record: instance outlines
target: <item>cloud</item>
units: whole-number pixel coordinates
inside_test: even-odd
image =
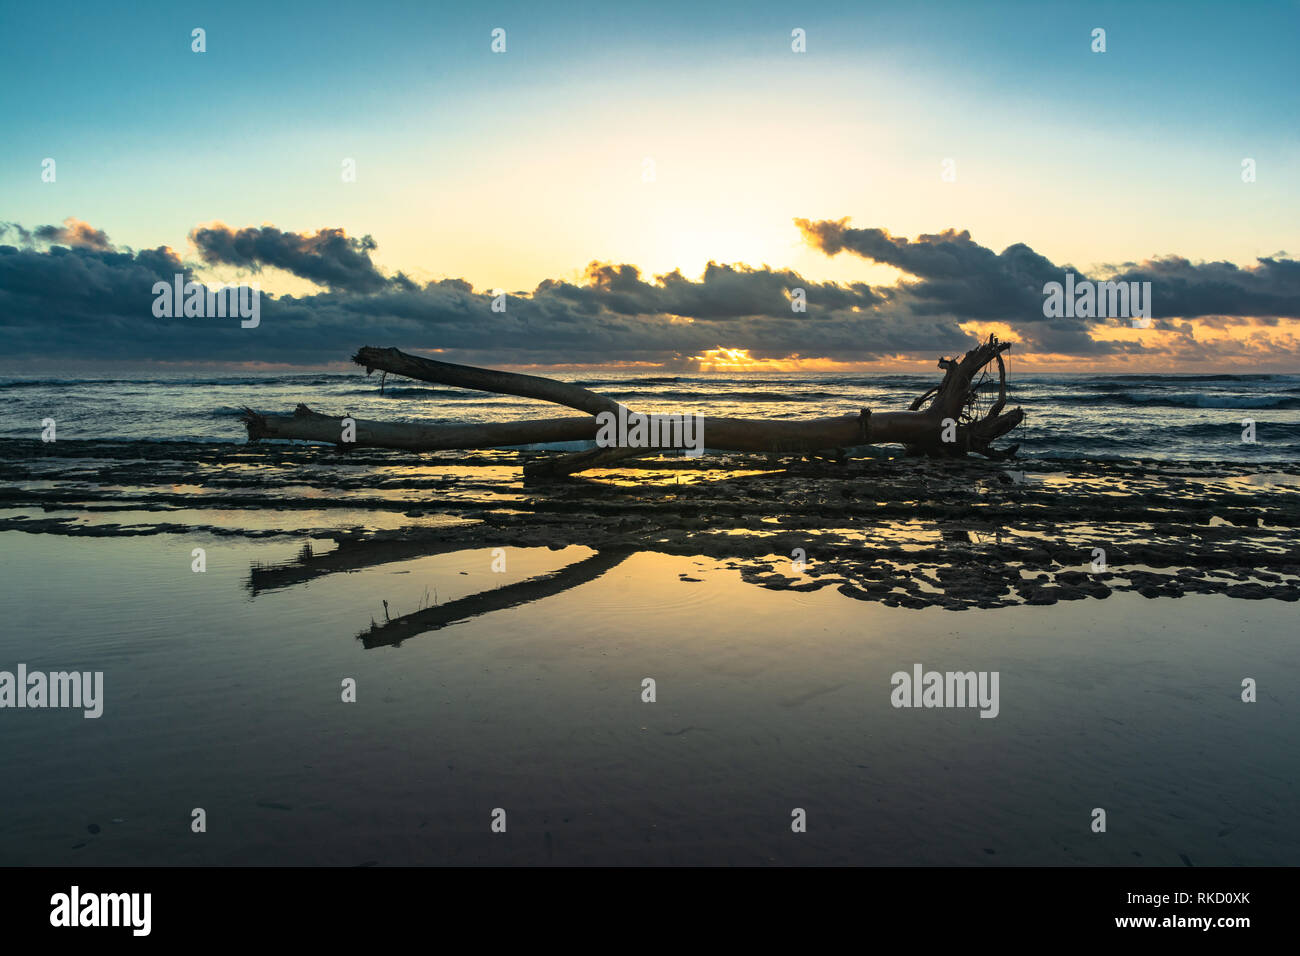
[[[141,316],[151,316],[153,283],[186,270],[175,253],[166,246],[134,253],[83,246],[68,248],[57,246],[45,251],[0,245],[0,345],[11,358],[131,358],[132,344],[158,329],[144,330],[141,325]],[[157,352],[157,347],[145,347],[144,353]]]
[[[973,241],[968,231],[948,230],[937,235],[922,235],[913,240],[893,236],[880,228],[853,229],[846,220],[816,222],[795,219],[808,242],[831,256],[845,251],[897,268],[920,281],[906,281],[900,285],[915,301],[913,311],[954,313],[975,319],[998,319],[1035,323],[1047,321],[1042,312],[1044,283],[1062,282],[1066,272],[1094,281],[1151,281],[1152,317],[1247,316],[1300,317],[1300,262],[1280,257],[1260,258],[1255,265],[1242,268],[1227,262],[1195,264],[1177,255],[1121,265],[1104,265],[1090,275],[1068,264],[1056,265],[1024,244],[1015,244],[998,253]]]
[[[693,357],[720,346],[747,349],[754,359],[802,358],[857,362],[956,354],[971,345],[964,323],[1004,322],[1021,338],[1021,353],[1148,358],[1170,353],[1168,344],[1103,336],[1097,320],[1043,317],[1043,283],[1060,280],[1063,269],[1020,243],[997,254],[955,230],[908,240],[877,229],[851,229],[846,221],[798,222],[811,243],[829,253],[847,251],[901,268],[908,276],[892,286],[812,281],[793,270],[711,262],[697,279],[674,272],[648,277],[632,264],[592,262],[579,282],[548,278],[530,292],[510,292],[503,312],[492,309],[493,295],[457,277],[420,285],[400,273],[384,276],[371,260],[374,239],[350,237],[339,227],[295,234],[270,226],[233,229],[221,224],[202,225],[190,233],[200,260],[188,263],[169,247],[138,251],[115,248],[102,231],[72,219],[60,227],[0,226],[0,238],[15,236],[20,245],[0,245],[0,348],[8,358],[321,364],[344,361],[360,344],[391,345],[414,351],[440,349],[453,360],[481,364],[590,364],[642,361],[689,369]],[[1243,269],[1228,263],[1194,264],[1176,257],[1106,267],[1120,278],[1149,278],[1162,294],[1186,310],[1161,321],[1184,354],[1207,352],[1195,336],[1198,326],[1180,317],[1207,314],[1204,328],[1257,325],[1228,349],[1258,352],[1269,324],[1297,314],[1297,263],[1278,254]],[[154,317],[153,284],[219,264],[251,269],[276,267],[319,283],[323,291],[309,295],[260,295],[260,326],[242,330],[237,319]],[[790,309],[796,288],[805,292],[807,312]],[[1294,355],[1294,336],[1276,335]],[[1252,315],[1238,301],[1243,295],[1258,311]]]
[[[32,235],[30,231],[16,223],[6,222],[0,222],[0,239],[12,234],[17,236],[19,243],[24,247],[30,247],[33,243]]]
[[[210,265],[225,264],[257,271],[266,266],[278,268],[331,289],[361,293],[378,291],[394,281],[384,277],[371,261],[369,253],[378,246],[370,235],[359,238],[347,236],[342,228],[322,228],[314,234],[285,232],[273,226],[251,227],[234,230],[220,222],[194,228],[189,237],[205,263]]]
[[[107,251],[113,248],[104,231],[95,229],[86,222],[68,217],[61,226],[51,225],[39,226],[30,231],[15,223],[0,223],[0,237],[12,231],[19,237],[19,241],[27,248],[39,243]]]
[[[873,308],[884,300],[864,284],[843,285],[811,282],[791,271],[720,264],[710,261],[699,281],[690,280],[676,270],[647,283],[634,265],[591,262],[587,268],[585,286],[547,280],[540,284],[533,296],[537,298],[554,297],[589,310],[598,309],[629,316],[662,314],[695,319],[726,320],[757,316],[784,317],[792,315],[791,298],[793,289],[803,289],[806,297],[825,310]]]
[[[1171,256],[1133,264],[1106,267],[1115,281],[1152,281],[1153,314],[1156,318],[1216,316],[1254,316],[1274,318],[1300,318],[1300,261],[1276,257],[1258,258],[1254,266],[1242,267],[1226,262],[1194,264],[1181,257]]]

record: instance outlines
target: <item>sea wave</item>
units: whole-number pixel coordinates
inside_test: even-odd
[[[1289,395],[1249,395],[1204,393],[1164,394],[1148,394],[1125,392],[1099,394],[1087,393],[1053,395],[1051,401],[1060,405],[1117,406],[1220,409],[1300,409],[1300,397]]]
[[[845,398],[842,392],[812,391],[771,392],[767,391],[738,391],[718,389],[719,390],[688,390],[605,392],[606,396],[620,401],[627,399],[652,399],[674,401],[692,400],[770,402],[799,403],[807,401]]]
[[[254,386],[263,388],[337,385],[354,379],[350,376],[337,376],[268,374],[262,377],[238,377],[119,379],[68,378],[36,379],[0,379],[0,390],[10,390],[34,388],[54,388],[63,389],[82,386],[147,386],[161,388],[190,388],[198,386]]]

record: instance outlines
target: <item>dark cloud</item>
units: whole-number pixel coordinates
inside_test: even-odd
[[[205,263],[211,265],[222,264],[257,270],[267,266],[281,269],[334,290],[364,293],[378,291],[394,281],[384,277],[372,262],[369,254],[378,246],[372,236],[349,237],[342,228],[322,228],[314,234],[285,232],[273,226],[251,227],[233,230],[220,222],[196,228],[189,235]]]
[[[1066,273],[1073,272],[1079,280],[1151,282],[1152,317],[1245,316],[1300,317],[1300,261],[1276,257],[1258,259],[1256,265],[1244,268],[1225,262],[1194,264],[1178,256],[1101,268],[1091,275],[1068,264],[1056,265],[1024,244],[1014,244],[999,254],[973,241],[968,231],[950,230],[909,240],[877,228],[859,229],[850,227],[847,220],[813,222],[799,218],[795,222],[810,243],[830,255],[845,251],[895,267],[920,281],[904,281],[900,286],[916,300],[913,310],[919,313],[947,313],[972,318],[1034,323],[1043,322],[1044,283],[1062,282]]]
[[[1127,263],[1120,267],[1108,267],[1115,281],[1152,281],[1153,316],[1157,318],[1194,318],[1202,316],[1256,316],[1273,318],[1300,318],[1300,261],[1271,257],[1257,259],[1257,265],[1244,268],[1227,262],[1193,264],[1183,257],[1172,256],[1148,261],[1139,264]]]
[[[0,239],[13,235],[17,237],[20,244],[26,248],[32,245],[32,233],[19,224],[8,222],[0,222]]]
[[[582,284],[545,280],[533,292],[508,294],[505,313],[492,311],[492,294],[458,278],[418,285],[402,275],[382,277],[369,261],[372,240],[351,240],[340,230],[322,230],[313,236],[293,236],[272,227],[237,230],[208,226],[193,231],[205,261],[247,266],[276,264],[303,276],[331,276],[330,290],[309,296],[260,296],[260,327],[242,330],[234,319],[157,318],[152,315],[152,284],[192,270],[169,249],[117,254],[86,248],[41,250],[0,245],[0,340],[11,354],[146,360],[248,361],[318,363],[340,361],[362,343],[391,344],[414,349],[446,349],[466,360],[546,364],[639,361],[679,364],[713,347],[742,345],[757,357],[832,356],[845,360],[866,360],[909,351],[960,350],[969,340],[951,316],[901,319],[877,312],[889,296],[865,286],[814,282],[788,270],[711,264],[697,281],[676,272],[647,279],[632,265],[592,263]],[[804,314],[791,311],[791,294],[803,288],[808,305]]]
[[[222,225],[199,226],[191,235],[204,263],[281,268],[324,285],[323,292],[302,296],[260,295],[260,326],[244,330],[236,318],[155,318],[153,284],[194,270],[168,247],[140,251],[116,250],[103,232],[71,219],[61,227],[0,227],[22,245],[0,245],[0,347],[8,357],[318,364],[342,361],[363,343],[445,352],[454,360],[482,364],[577,364],[642,361],[684,368],[692,357],[719,346],[746,348],[757,358],[829,358],[845,362],[958,353],[972,342],[959,324],[971,320],[1005,320],[1023,337],[1028,350],[1096,357],[1111,353],[1147,354],[1141,343],[1093,340],[1094,320],[1043,318],[1042,284],[1061,279],[1062,270],[1023,244],[995,254],[960,231],[902,240],[878,229],[850,229],[846,222],[799,222],[811,241],[828,252],[847,250],[899,267],[911,277],[891,287],[815,282],[789,270],[710,263],[698,280],[672,273],[647,277],[630,264],[591,263],[582,282],[546,280],[531,291],[508,294],[505,312],[492,311],[492,294],[458,278],[419,285],[400,273],[385,277],[370,260],[374,240],[351,238],[341,228],[294,235],[271,226],[234,230]],[[1296,315],[1297,263],[1279,255],[1244,270],[1227,263],[1197,265],[1175,258],[1115,267],[1121,278],[1150,278],[1169,294],[1212,309],[1217,323],[1248,322],[1233,295],[1246,295],[1265,317]],[[1158,323],[1192,343],[1193,327],[1166,319]],[[807,312],[791,311],[794,289],[805,290]]]
[[[709,320],[741,319],[757,316],[792,317],[791,300],[794,289],[803,289],[806,300],[817,305],[816,315],[850,308],[870,309],[884,300],[865,284],[843,285],[811,282],[791,271],[709,263],[699,281],[690,280],[677,271],[657,277],[653,282],[644,281],[635,265],[617,264],[592,263],[587,267],[587,285],[579,286],[546,279],[533,294],[535,298],[553,297],[569,303],[584,313],[601,310],[627,316],[659,314]]]
[[[12,232],[24,247],[30,247],[37,244],[60,245],[106,251],[112,250],[113,247],[104,231],[95,229],[85,222],[70,217],[61,225],[47,225],[39,226],[30,231],[15,223],[0,223],[0,237]]]
[[[0,342],[12,358],[131,358],[132,347],[151,332],[141,326],[141,316],[152,319],[153,283],[187,271],[174,252],[166,247],[132,253],[82,247],[65,248],[57,245],[46,252],[0,244]]]

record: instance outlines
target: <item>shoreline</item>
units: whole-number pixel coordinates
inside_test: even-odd
[[[413,454],[295,445],[186,446],[124,443],[85,449],[61,445],[55,453],[11,459],[0,465],[0,530],[91,538],[203,532],[221,538],[295,538],[318,542],[296,573],[325,574],[329,565],[366,567],[398,556],[486,547],[585,547],[597,552],[696,555],[732,561],[750,584],[776,590],[835,589],[856,600],[957,610],[1102,598],[1116,591],[1135,591],[1149,598],[1218,593],[1241,599],[1300,600],[1300,465],[1028,459],[1007,463],[866,458],[839,463],[749,455],[639,460],[557,482],[527,483],[519,468],[545,453],[509,452]]]

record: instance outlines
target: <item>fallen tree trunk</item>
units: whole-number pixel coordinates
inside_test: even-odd
[[[617,412],[620,403],[582,387],[542,377],[447,363],[408,354],[393,348],[383,349],[363,346],[353,357],[354,362],[365,367],[368,375],[377,370],[437,384],[536,399],[576,409],[594,415],[604,411]]]
[[[1001,354],[1011,346],[991,337],[959,359],[941,359],[938,364],[946,373],[941,383],[914,401],[907,412],[888,412],[802,422],[786,422],[744,419],[705,419],[706,446],[720,450],[808,452],[871,443],[902,443],[910,453],[950,456],[973,452],[995,458],[1008,457],[1016,450],[995,451],[990,443],[1018,425],[1024,417],[1020,408],[1004,414],[1006,399],[1006,366]],[[539,377],[451,364],[410,355],[395,349],[361,348],[352,359],[370,374],[376,369],[424,381],[539,399],[598,414],[605,411],[617,413],[619,403],[579,386]],[[974,380],[991,361],[997,361],[999,398],[983,416],[977,413],[980,386]],[[575,465],[584,460],[574,455]],[[931,403],[920,411],[927,398]]]
[[[412,424],[383,422],[317,413],[300,403],[292,414],[261,414],[246,408],[241,416],[251,440],[282,439],[324,442],[343,446],[402,449],[417,451],[490,448],[537,443],[592,440],[596,432],[596,420],[590,416],[468,425]],[[353,441],[346,440],[345,424],[348,420],[353,423]]]
[[[957,456],[972,452],[993,458],[1011,458],[1018,446],[997,451],[991,443],[1017,426],[1024,417],[1020,408],[1003,413],[1006,400],[1006,372],[1001,353],[1011,346],[992,337],[959,359],[941,359],[945,379],[902,411],[873,412],[865,408],[855,414],[796,421],[703,417],[702,445],[714,450],[805,454],[870,444],[902,444],[909,454]],[[318,414],[300,404],[293,415],[261,415],[246,409],[244,417],[250,439],[279,438],[329,442],[334,444],[414,450],[476,449],[528,444],[596,439],[601,425],[595,416],[605,413],[617,415],[620,403],[581,387],[540,377],[438,362],[390,349],[359,349],[353,360],[371,372],[378,370],[428,382],[537,399],[586,411],[593,417],[552,419],[471,425],[419,425],[355,420],[352,442],[345,440],[344,418]],[[680,446],[663,444],[638,448],[614,447],[582,452],[540,467],[553,474],[562,474]],[[986,414],[979,415],[980,393],[987,383],[974,380],[992,360],[999,366],[998,397]]]
[[[414,450],[482,449],[515,445],[596,439],[599,425],[594,417],[563,418],[468,425],[426,425],[383,422],[320,414],[300,404],[293,414],[262,414],[246,409],[242,417],[251,439],[290,439],[366,447]],[[798,421],[775,421],[706,417],[703,426],[705,447],[725,451],[810,453],[815,451],[877,443],[911,443],[934,431],[937,445],[939,429],[927,413],[907,411],[844,416]],[[649,454],[675,447],[667,445],[640,449],[597,449],[592,452],[638,452]],[[350,420],[355,426],[354,441],[344,440],[344,424]]]

